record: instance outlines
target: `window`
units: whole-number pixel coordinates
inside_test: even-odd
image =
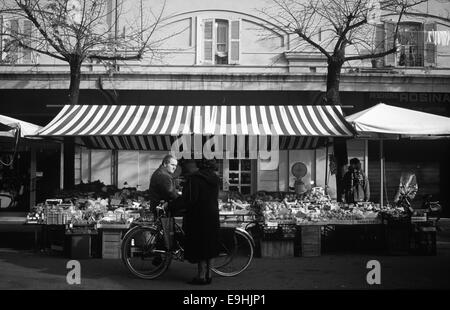
[[[436,29],[436,23],[429,23],[405,22],[399,24],[398,33],[396,40],[396,44],[398,48],[396,53],[389,54],[384,57],[384,62],[385,66],[398,66],[411,67],[434,66],[436,65],[436,49],[434,45],[426,40],[428,32]],[[392,48],[394,44],[394,35],[396,26],[394,22],[390,21],[384,21],[384,27],[379,27],[376,34],[378,47],[379,46],[383,47],[383,40],[384,42],[384,50],[388,50]]]
[[[216,32],[216,38],[217,38],[216,42],[215,63],[218,64],[228,64],[228,21],[224,20],[216,20],[215,24]]]
[[[252,184],[252,167],[250,159],[230,159],[229,162],[229,176],[228,174],[229,191],[235,191],[239,192],[244,195],[251,194]]]
[[[1,36],[0,45],[0,50],[1,62],[14,64],[21,63],[25,64],[33,61],[32,57],[33,55],[31,49],[20,47],[17,41],[20,40],[25,46],[31,46],[32,42],[32,22],[24,19],[8,19],[0,15],[0,32]]]
[[[199,31],[197,44],[198,48],[197,53],[197,63],[202,64],[218,64],[222,65],[231,64],[238,64],[240,57],[240,20],[212,19],[198,20],[198,27]]]
[[[412,67],[423,66],[423,61],[424,43],[423,39],[424,35],[422,30],[423,28],[421,24],[413,23],[403,23],[399,25],[398,37],[398,41],[399,47],[397,54],[397,66],[403,66]]]

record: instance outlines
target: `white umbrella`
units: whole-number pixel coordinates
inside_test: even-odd
[[[20,130],[20,136],[23,137],[31,135],[35,135],[43,127],[28,122],[22,121],[17,119],[2,115],[0,115],[0,125],[2,125],[0,131],[0,136],[6,137],[10,137],[15,138],[15,130]]]
[[[408,137],[413,139],[446,138],[450,137],[450,118],[423,112],[388,105],[380,103],[375,106],[346,117],[346,120],[354,127],[359,137],[376,138],[380,139],[380,157],[381,181],[380,179],[381,189],[380,202],[383,206],[384,169],[383,143],[383,139],[388,138]]]
[[[346,120],[353,125],[358,134],[379,137],[385,135],[399,135],[408,137],[446,135],[450,135],[450,118],[423,112],[388,105],[380,103],[372,107],[362,111],[346,117]]]

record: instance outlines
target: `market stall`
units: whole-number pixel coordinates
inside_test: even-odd
[[[384,200],[385,161],[383,148],[385,140],[397,139],[436,140],[450,138],[450,118],[380,103],[370,108],[346,117],[346,119],[355,129],[357,133],[357,138],[379,140],[380,156],[380,202],[383,206]],[[434,254],[436,250],[436,231],[434,222],[426,221],[425,215],[424,225],[416,225],[412,228],[415,230],[416,246],[421,247],[425,242],[426,246],[430,245]],[[389,226],[390,230],[389,235],[392,241],[394,233],[403,235],[404,244],[408,244],[412,234],[410,233],[411,229],[404,221],[399,221],[399,224]],[[423,219],[423,213],[429,210],[413,210],[407,202],[404,207],[409,209],[410,220]],[[408,186],[409,181],[402,182],[402,187]],[[401,190],[408,196],[408,189]],[[411,194],[415,195],[417,188],[414,188]],[[413,175],[406,179],[412,180]],[[402,205],[402,199],[397,205]]]
[[[1,147],[0,156],[0,211],[15,211],[21,203],[20,209],[29,210],[29,206],[35,204],[36,157],[36,149],[39,144],[39,139],[28,137],[37,133],[43,127],[6,116],[0,114],[0,143]],[[29,163],[24,167],[24,161],[20,157],[29,157]],[[25,188],[29,189],[29,193],[25,193]],[[28,199],[22,199],[28,194]]]
[[[65,106],[52,122],[39,132],[37,136],[45,138],[62,137],[75,137],[78,143],[94,148],[129,150],[170,150],[175,145],[178,155],[197,155],[198,149],[185,149],[186,145],[195,147],[195,136],[224,138],[224,145],[228,137],[244,136],[245,144],[241,149],[232,143],[233,150],[228,154],[244,156],[260,146],[258,141],[253,146],[248,138],[252,136],[280,137],[280,148],[312,148],[329,143],[333,137],[353,137],[353,130],[345,120],[338,106],[208,106],[204,107],[180,106]],[[394,206],[385,207],[371,203],[348,205],[337,203],[321,187],[303,188],[300,183],[293,188],[297,191],[268,193],[258,192],[243,194],[238,191],[227,191],[220,197],[219,204],[221,221],[223,226],[238,226],[250,229],[260,240],[260,252],[268,256],[279,256],[282,252],[292,256],[296,243],[301,242],[302,255],[316,256],[320,254],[320,236],[322,227],[333,225],[373,225],[381,223],[383,215],[399,215],[403,212]],[[108,225],[121,225],[124,229],[132,222],[140,218],[142,209],[147,203],[145,192],[127,189],[119,189],[102,185],[100,189],[93,191],[66,192],[63,200],[69,201],[69,205],[58,204],[54,206],[46,204],[37,208],[36,214],[30,216],[30,220],[45,221],[56,218],[69,228],[93,225],[98,229]],[[183,135],[194,139],[179,148],[178,139]],[[117,241],[117,234],[106,238],[113,242]],[[103,241],[103,250],[107,244]]]

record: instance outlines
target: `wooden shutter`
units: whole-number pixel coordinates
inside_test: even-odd
[[[214,20],[212,19],[208,19],[203,21],[202,25],[203,31],[203,47],[202,51],[203,53],[203,58],[202,56],[203,63],[207,63],[210,64],[214,63]]]
[[[106,28],[108,33],[108,37],[111,39],[114,35],[113,19],[113,0],[107,0],[106,9]]]
[[[202,51],[201,53],[202,45],[202,28],[201,19],[198,17],[196,17],[196,24],[195,35],[196,35],[195,39],[196,59],[196,64],[201,64],[202,62]]]
[[[23,38],[22,40],[25,46],[31,46],[32,42],[31,43],[32,31],[32,25],[31,21],[27,20],[23,20],[22,32],[22,36]],[[31,49],[26,48],[22,48],[23,52],[22,51],[23,57],[23,63],[31,63],[32,56],[32,52]]]
[[[385,33],[385,51],[392,49],[394,42],[395,23],[391,21],[385,21],[384,25]],[[394,66],[396,65],[395,60],[396,56],[395,52],[390,54],[386,55],[384,59],[385,63],[385,66]]]
[[[437,27],[436,28],[436,23],[428,23],[424,24],[424,54],[423,52],[424,58],[424,66],[436,66],[436,45],[432,42],[428,42],[428,32],[433,30],[436,31]]]
[[[238,64],[240,60],[240,56],[241,50],[240,46],[241,26],[241,21],[239,20],[231,20],[230,23],[230,29],[229,34],[230,32],[229,57],[229,63],[232,64]]]
[[[8,62],[12,63],[16,63],[18,59],[18,53],[19,51],[17,43],[14,43],[10,45],[8,55]],[[19,21],[18,19],[14,19],[10,21],[10,27],[11,39],[15,41],[19,34]]]
[[[3,46],[5,34],[4,33],[4,20],[2,15],[0,15],[0,63],[3,59]]]
[[[382,53],[385,49],[385,30],[384,23],[380,23],[375,26],[375,30],[374,51],[375,54]],[[384,66],[384,57],[380,57],[376,59],[379,66]]]

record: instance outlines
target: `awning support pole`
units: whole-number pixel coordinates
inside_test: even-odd
[[[328,142],[326,145],[325,168],[325,194],[328,194],[328,155],[329,157],[328,152]]]
[[[380,140],[379,146],[380,150],[380,206],[383,207],[384,199],[384,169],[384,159],[383,140]]]

